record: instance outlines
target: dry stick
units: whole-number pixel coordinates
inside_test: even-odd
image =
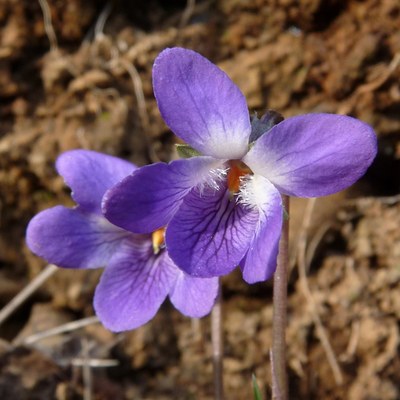
[[[148,115],[142,81],[139,73],[134,64],[129,62],[121,56],[117,60],[120,64],[127,72],[132,82],[137,103],[141,127],[144,133],[144,138],[147,143],[147,145],[149,156],[152,162],[159,162],[160,160],[154,150],[148,138],[148,132],[150,125],[149,115]]]
[[[278,255],[276,271],[274,275],[273,294],[273,330],[271,358],[272,380],[272,398],[278,400],[288,400],[288,382],[286,366],[286,337],[287,315],[287,285],[288,263],[288,246],[289,224],[288,218],[284,217]],[[289,213],[289,197],[284,195],[282,197],[283,207],[287,214]]]
[[[31,335],[21,340],[21,343],[28,345],[32,344],[36,342],[52,336],[59,335],[65,333],[71,332],[92,324],[99,323],[99,319],[95,316],[91,316],[86,318],[66,323],[44,331]],[[19,344],[18,342],[14,344]]]
[[[193,14],[195,8],[196,2],[195,0],[187,0],[186,6],[182,14],[179,24],[179,29],[181,29],[185,27],[188,23]]]
[[[368,82],[359,86],[350,98],[350,102],[348,101],[338,108],[337,113],[340,114],[346,114],[350,113],[355,101],[359,96],[369,92],[373,92],[382,86],[391,76],[400,65],[400,52],[395,53],[393,58],[385,71],[379,75],[379,77],[371,82]]]
[[[317,334],[325,352],[335,380],[336,384],[339,385],[343,383],[343,378],[341,370],[332,347],[330,343],[319,315],[315,301],[308,284],[306,273],[307,268],[306,257],[306,252],[307,232],[309,228],[316,200],[314,197],[308,201],[304,216],[302,230],[302,236],[298,246],[298,266],[300,283],[305,297],[309,304],[311,309],[313,320],[317,330]]]
[[[95,359],[91,358],[87,360],[85,359],[79,358],[75,358],[71,360],[71,365],[75,367],[83,367],[85,364],[90,366],[92,368],[104,368],[115,367],[119,365],[119,361],[115,359]]]
[[[49,6],[46,0],[38,0],[43,13],[44,25],[45,31],[50,43],[50,47],[51,51],[54,51],[58,49],[58,45],[56,35],[52,24],[51,13]]]
[[[223,350],[222,307],[222,294],[221,283],[220,283],[217,296],[216,301],[211,314],[211,334],[213,354],[214,381],[215,391],[215,400],[223,400],[224,396],[223,379]]]
[[[139,116],[144,129],[149,126],[149,118],[146,107],[145,97],[143,89],[142,81],[139,73],[133,63],[129,63],[128,61],[123,58],[119,58],[118,61],[127,71],[131,79],[134,89],[135,96],[137,101]]]
[[[112,9],[112,3],[108,2],[103,9],[100,14],[95,24],[94,33],[94,38],[96,39],[99,35],[103,35],[104,28],[107,21],[111,13]]]
[[[49,264],[23,289],[0,311],[0,325],[29,297],[51,276],[58,270],[58,267],[52,264]]]
[[[306,274],[308,273],[311,264],[315,256],[318,247],[322,241],[322,240],[326,234],[334,225],[331,220],[326,222],[322,223],[308,242],[305,251],[305,258]],[[300,238],[298,245],[298,251],[300,251],[302,246],[301,242],[302,238]],[[304,219],[303,217],[303,222],[306,221],[306,213]],[[304,231],[304,234],[307,234],[307,231]],[[296,254],[296,258],[298,258],[297,256]]]

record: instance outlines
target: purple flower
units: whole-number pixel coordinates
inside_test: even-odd
[[[146,233],[167,225],[166,243],[170,256],[182,270],[193,276],[208,277],[224,275],[240,265],[245,280],[250,283],[268,279],[275,269],[283,215],[280,193],[291,196],[314,197],[335,193],[349,186],[362,176],[376,155],[377,148],[376,137],[370,126],[351,117],[326,114],[313,114],[289,118],[271,127],[271,120],[265,121],[264,133],[262,121],[252,126],[244,96],[224,72],[196,52],[180,48],[165,49],[155,60],[153,72],[153,87],[161,114],[172,131],[200,154],[189,158],[146,166],[133,173],[106,194],[103,209],[107,218],[115,224],[133,232]]]
[[[61,267],[82,269],[106,267],[95,293],[94,306],[97,314],[102,323],[112,331],[121,331],[137,328],[152,319],[167,296],[178,310],[187,316],[200,317],[208,314],[214,303],[218,288],[218,278],[207,279],[195,278],[189,276],[176,267],[163,246],[164,235],[162,229],[149,234],[134,234],[113,225],[105,219],[101,212],[101,203],[103,195],[106,191],[137,168],[134,165],[114,157],[90,151],[74,150],[63,154],[58,158],[56,166],[58,171],[72,190],[72,197],[78,205],[73,209],[57,206],[41,212],[32,219],[27,230],[27,244],[34,253]]]

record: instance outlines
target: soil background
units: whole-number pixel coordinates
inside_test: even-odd
[[[73,205],[66,187],[53,166],[58,155],[67,149],[84,148],[121,156],[139,165],[174,159],[176,139],[162,121],[152,93],[151,70],[155,56],[166,47],[181,46],[197,50],[224,69],[246,95],[251,112],[263,113],[272,108],[286,116],[310,112],[329,112],[352,115],[374,126],[379,140],[379,155],[363,180],[347,192],[316,200],[293,199],[290,217],[292,246],[289,289],[288,354],[291,399],[400,400],[400,15],[399,0],[241,0],[189,1],[0,0],[0,307],[4,306],[47,266],[44,261],[31,254],[24,243],[26,225],[36,212],[57,204]],[[139,399],[213,399],[213,385],[209,317],[197,321],[184,318],[166,302],[154,320],[136,331],[115,335],[95,323],[67,333],[33,341],[33,334],[93,315],[92,296],[101,271],[69,271],[60,269],[0,326],[0,400]],[[252,399],[251,377],[254,373],[265,399],[270,398],[271,284],[246,285],[237,272],[224,279],[225,390],[228,399]]]

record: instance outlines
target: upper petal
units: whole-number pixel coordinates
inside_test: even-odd
[[[347,188],[361,177],[372,162],[377,152],[377,140],[375,134],[370,126],[356,119],[350,117],[330,114],[310,114],[289,118],[284,120],[258,139],[243,160],[255,173],[262,175],[272,182],[282,193],[302,197],[316,197],[331,194]]]
[[[95,292],[94,303],[95,310],[97,315],[106,328],[116,332],[134,329],[150,321],[155,315],[168,294],[176,278],[178,271],[176,267],[165,253],[155,256],[152,251],[150,239],[140,242],[136,240],[123,245],[114,256],[105,270]]]
[[[239,159],[246,153],[251,129],[249,114],[245,98],[239,89],[222,70],[201,55],[191,50],[180,48],[165,49],[156,59],[153,68],[153,84],[155,96],[163,119],[174,133],[197,150],[204,154],[223,159]]]
[[[187,195],[168,226],[166,232],[166,243],[169,254],[179,268],[192,276],[203,277],[212,277],[227,274],[237,266],[245,254],[252,239],[259,215],[258,210],[241,205],[231,198],[224,182],[218,190],[208,187],[201,191],[196,188]]]
[[[135,170],[136,166],[124,160],[108,155],[92,151],[84,150],[72,150],[64,153],[59,156],[56,163],[57,170],[64,179],[66,183],[72,190],[72,197],[81,207],[90,212],[101,213],[101,201],[105,192],[114,185]]]
[[[275,271],[277,263],[277,258],[279,247],[279,242],[281,234],[283,215],[281,195],[273,185],[266,179],[259,175],[255,175],[246,184],[245,190],[247,191],[247,201],[255,205],[260,210],[260,217],[256,228],[255,233],[246,255],[240,264],[242,271],[244,280],[249,283],[264,281],[270,278]]]
[[[95,214],[84,213],[77,209],[69,209],[61,206],[57,206],[41,212],[34,217],[28,225],[26,238],[28,246],[34,253],[50,262],[62,267],[71,268],[96,268],[105,266],[123,239],[132,234],[110,224],[106,219]]]
[[[170,299],[173,305],[184,315],[194,318],[199,318],[205,316],[211,311],[218,293],[219,278],[200,278],[192,277],[179,270],[179,274],[170,294]]]
[[[168,164],[158,163],[140,168],[106,193],[103,202],[103,210],[105,217],[115,224],[133,232],[142,233],[150,233],[167,224],[175,213],[185,195],[195,186],[202,182],[213,178],[209,175],[211,170],[222,166],[221,161],[208,157],[195,157],[188,159],[175,160]]]

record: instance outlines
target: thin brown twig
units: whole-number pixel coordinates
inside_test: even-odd
[[[321,242],[323,238],[326,234],[333,226],[332,222],[328,221],[325,221],[327,222],[321,224],[321,225],[310,239],[307,246],[306,247],[306,251],[305,256],[306,264],[305,264],[307,269],[306,272],[308,273],[311,264],[315,256],[317,249]]]
[[[121,57],[116,61],[122,65],[128,73],[131,79],[133,86],[135,95],[137,102],[139,112],[139,116],[141,120],[142,124],[142,128],[144,129],[148,128],[149,124],[149,117],[147,112],[145,99],[141,77],[133,63],[130,63],[123,58]]]
[[[360,197],[358,198],[345,200],[345,205],[350,206],[355,206],[366,202],[368,204],[375,201],[379,201],[387,205],[393,205],[399,202],[400,202],[400,194],[396,194],[396,195],[389,196],[373,197]]]
[[[181,29],[185,27],[188,23],[193,14],[193,13],[195,9],[196,1],[194,0],[187,0],[186,6],[182,14],[179,24],[179,29]]]
[[[347,362],[353,358],[358,346],[360,338],[360,330],[361,324],[359,320],[354,320],[351,325],[351,331],[349,341],[346,349],[344,353],[345,354],[340,355],[340,360],[344,362]]]
[[[306,255],[307,233],[311,223],[313,211],[317,200],[313,198],[308,201],[305,211],[302,225],[302,237],[298,245],[298,267],[300,284],[304,295],[311,309],[313,321],[316,327],[318,337],[325,352],[329,364],[332,370],[335,381],[337,385],[341,385],[343,382],[343,376],[335,354],[318,312],[317,306],[308,284],[307,275]]]
[[[85,364],[88,365],[92,368],[106,368],[118,366],[120,364],[118,360],[116,359],[101,359],[93,358],[87,359],[79,358],[75,358],[71,360],[70,365],[71,365],[75,367],[83,367]]]
[[[94,36],[95,40],[97,39],[99,35],[103,35],[104,33],[104,28],[107,21],[111,13],[112,9],[112,3],[108,2],[103,9],[100,14],[95,24],[94,32]]]
[[[358,87],[356,91],[359,94],[365,93],[376,90],[386,82],[394,71],[395,71],[400,64],[400,52],[395,53],[395,54],[388,67],[384,74],[383,74],[379,77],[373,81],[371,82],[366,83]]]
[[[148,131],[150,127],[150,123],[149,116],[147,111],[145,98],[144,94],[142,81],[139,73],[133,63],[128,62],[127,60],[120,56],[116,61],[126,70],[130,77],[132,82],[137,103],[138,107],[140,122],[144,137],[147,142],[148,153],[150,158],[152,162],[158,162],[160,161],[153,148],[148,138]]]
[[[138,71],[134,64],[133,60],[130,60],[127,53],[122,55],[118,47],[114,45],[109,41],[111,45],[111,60],[106,64],[106,68],[113,73],[114,68],[122,67],[128,74],[131,79],[137,104],[140,124],[144,139],[147,143],[147,149],[149,157],[152,162],[159,162],[160,160],[153,148],[148,138],[148,131],[150,127],[150,121],[148,112],[146,106],[145,96],[144,94],[142,80]],[[112,3],[108,2],[102,11],[96,23],[94,35],[95,43],[108,39],[103,32],[108,18],[112,10]]]
[[[50,329],[31,335],[22,340],[22,344],[29,345],[41,340],[45,339],[49,337],[58,335],[74,331],[93,324],[100,323],[99,319],[95,316],[91,316],[86,318],[66,323]]]
[[[331,221],[326,221],[321,224],[312,237],[309,241],[306,251],[306,265],[308,269],[314,257],[317,249],[323,238],[327,232],[333,225]],[[300,246],[300,242],[304,239],[304,223],[306,219],[304,214],[301,227],[298,235],[297,236],[296,244],[290,254],[289,272],[289,276],[294,269],[297,265],[298,261],[298,251]]]
[[[52,264],[49,264],[26,286],[2,309],[0,311],[0,325],[22,304],[48,279],[58,270],[58,267]]]
[[[355,91],[349,102],[347,102],[338,109],[337,114],[348,114],[351,110],[354,105],[356,100],[362,95],[366,93],[372,92],[376,90],[380,87],[388,80],[395,70],[399,67],[400,63],[400,52],[394,53],[394,55],[385,72],[380,76],[376,79],[371,82],[368,82],[359,86]]]
[[[38,0],[41,8],[42,9],[44,24],[45,31],[50,43],[50,51],[54,51],[58,50],[58,46],[57,39],[52,23],[51,13],[47,0]]]

